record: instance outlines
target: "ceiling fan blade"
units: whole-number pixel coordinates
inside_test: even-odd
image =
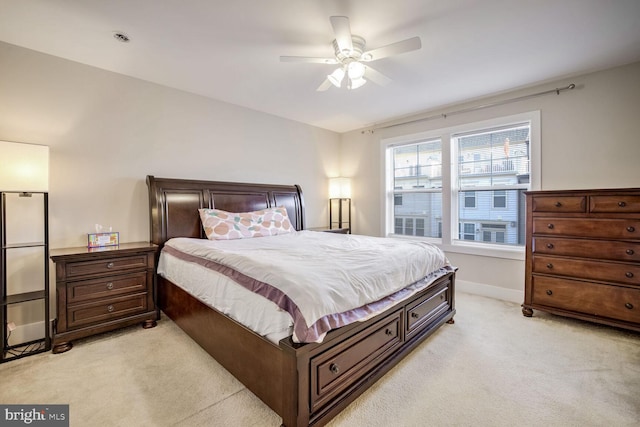
[[[353,51],[353,47],[352,38],[349,21],[349,18],[345,16],[331,16],[330,19],[334,32],[336,41],[341,52],[345,52],[349,54]]]
[[[362,53],[362,60],[368,62],[373,61],[394,55],[416,50],[421,48],[421,41],[419,37],[415,37],[384,46]]]
[[[288,56],[280,56],[280,62],[290,62],[313,63],[332,64],[336,64],[339,62],[334,58],[324,58],[310,57]]]
[[[385,86],[389,84],[392,80],[368,65],[366,65],[365,73],[365,77],[366,77],[373,82],[381,86]]]
[[[332,84],[329,79],[325,79],[323,83],[315,90],[318,91],[325,91],[329,89],[332,85]]]

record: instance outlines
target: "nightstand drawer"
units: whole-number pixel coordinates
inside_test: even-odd
[[[109,298],[125,294],[138,293],[147,291],[147,272],[139,272],[120,276],[113,276],[106,278],[82,281],[67,283],[67,304],[73,304],[88,300]]]
[[[147,293],[108,299],[89,303],[71,306],[67,306],[67,318],[68,328],[71,329],[82,326],[103,322],[133,315],[147,311]]]
[[[81,276],[109,273],[115,273],[133,269],[142,269],[147,268],[147,255],[138,255],[123,257],[112,257],[99,260],[72,262],[67,263],[66,268],[66,274],[67,278],[71,278]]]

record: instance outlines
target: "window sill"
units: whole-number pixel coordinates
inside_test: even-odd
[[[441,239],[417,237],[411,236],[397,235],[393,234],[388,236],[393,238],[426,241],[437,246],[445,252],[497,258],[525,261],[525,247],[512,247],[483,244],[481,243],[463,243],[443,244]]]
[[[524,261],[525,259],[525,247],[497,247],[493,245],[456,243],[456,244],[442,245],[444,244],[437,245],[445,252],[457,253],[487,257],[517,260]]]

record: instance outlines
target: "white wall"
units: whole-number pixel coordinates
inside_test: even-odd
[[[382,168],[380,157],[380,141],[385,138],[410,134],[536,110],[541,112],[542,141],[541,190],[640,187],[640,62],[621,67],[546,83],[538,86],[514,91],[490,98],[447,107],[406,118],[408,120],[454,111],[462,108],[514,98],[575,83],[577,87],[571,91],[534,98],[449,117],[399,126],[364,134],[359,130],[342,135],[341,156],[341,174],[353,178],[354,233],[382,236]],[[515,301],[522,301],[524,282],[524,261],[448,253],[449,258],[459,269],[458,278],[461,289]]]

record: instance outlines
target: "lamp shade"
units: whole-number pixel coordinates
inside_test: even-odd
[[[40,145],[0,141],[0,191],[33,192],[48,192],[49,170],[49,147]]]
[[[329,183],[329,198],[351,198],[351,190],[350,179],[342,177],[337,177],[335,178],[330,178]]]

